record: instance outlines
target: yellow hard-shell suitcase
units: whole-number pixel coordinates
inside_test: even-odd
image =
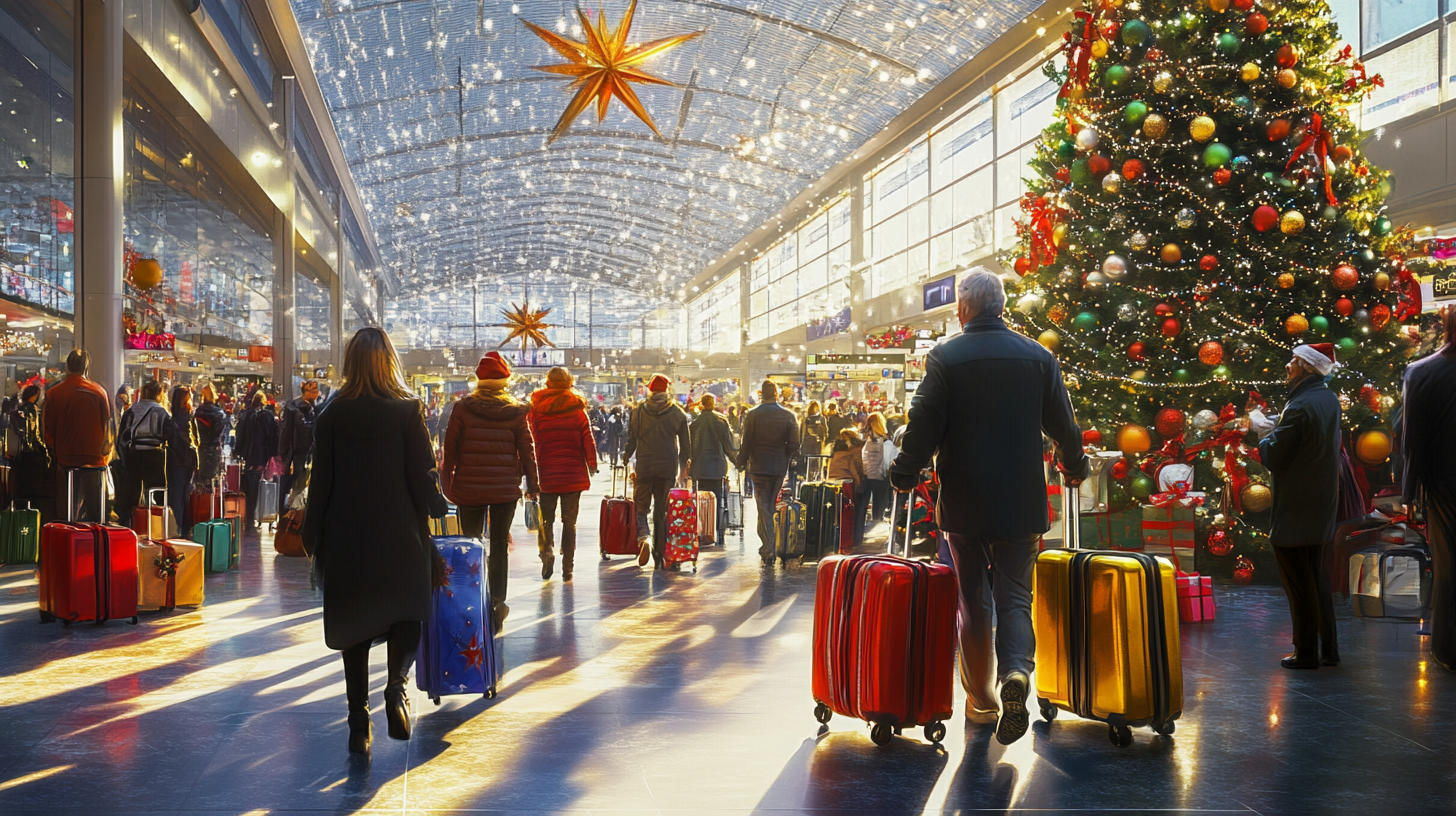
[[[1059,708],[1085,718],[1109,723],[1109,739],[1118,746],[1131,744],[1131,727],[1151,726],[1159,735],[1171,735],[1184,706],[1176,590],[1176,568],[1167,560],[1133,552],[1085,551],[1077,549],[1078,503],[1069,501],[1063,516],[1064,536],[1071,549],[1053,549],[1040,552],[1034,570],[1034,623],[1036,639],[1036,691],[1043,719],[1053,721]]]

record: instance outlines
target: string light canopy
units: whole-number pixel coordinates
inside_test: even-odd
[[[951,72],[1014,26],[1040,4],[1031,0],[949,2],[829,0],[810,4],[752,4],[738,0],[641,6],[630,39],[646,43],[694,30],[711,32],[654,57],[650,71],[681,86],[646,84],[633,89],[660,135],[625,107],[611,106],[601,123],[579,120],[547,147],[563,109],[560,77],[532,69],[559,60],[559,53],[520,23],[526,19],[561,38],[584,41],[587,29],[570,5],[536,0],[517,2],[290,0],[384,258],[407,288],[519,273],[625,289],[658,302],[685,298],[684,283],[788,203]],[[608,0],[601,9],[614,22],[626,14],[628,0]],[[396,320],[424,320],[399,310]]]

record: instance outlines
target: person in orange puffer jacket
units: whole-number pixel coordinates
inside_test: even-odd
[[[512,372],[509,363],[496,352],[489,352],[477,366],[477,389],[460,400],[451,414],[442,449],[440,478],[443,495],[457,506],[462,535],[475,538],[485,538],[488,517],[489,549],[487,559],[488,584],[491,595],[494,631],[498,631],[510,608],[505,603],[507,589],[509,533],[517,504],[522,495],[521,480],[525,476],[527,497],[536,498],[538,491],[538,472],[533,441],[527,421],[528,407],[512,397],[506,390]]]
[[[573,376],[563,367],[554,367],[548,372],[545,387],[532,393],[528,420],[536,447],[540,485],[541,531],[539,542],[543,581],[551,577],[555,560],[553,539],[556,513],[559,502],[562,519],[561,552],[563,581],[571,581],[576,537],[576,524],[582,492],[591,486],[591,476],[596,475],[598,459],[594,435],[587,413],[585,398],[573,388]]]

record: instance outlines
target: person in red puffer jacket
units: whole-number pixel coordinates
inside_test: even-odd
[[[462,534],[475,538],[485,537],[488,516],[489,551],[487,558],[488,583],[493,607],[494,631],[498,631],[510,608],[505,603],[507,589],[509,533],[517,504],[522,495],[521,480],[525,476],[527,496],[535,498],[539,489],[535,450],[527,419],[528,407],[506,392],[512,368],[497,352],[489,352],[477,366],[477,387],[471,394],[460,400],[451,414],[442,449],[440,476],[442,491],[448,500],[457,505]]]
[[[563,367],[554,367],[547,373],[546,386],[532,394],[528,420],[536,446],[540,488],[541,534],[539,542],[543,581],[551,577],[555,561],[553,537],[557,505],[561,508],[562,524],[561,547],[563,581],[571,581],[576,537],[576,524],[582,492],[590,487],[592,475],[596,474],[598,460],[594,436],[587,414],[585,398],[573,389],[573,376]]]

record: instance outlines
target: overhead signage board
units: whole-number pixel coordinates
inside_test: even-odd
[[[846,307],[837,313],[828,317],[811,322],[806,328],[807,336],[807,341],[811,342],[819,339],[848,331],[851,321],[851,309]]]
[[[897,354],[819,354],[806,356],[806,378],[812,381],[847,381],[870,382],[886,379],[903,379],[905,375],[905,357]]]
[[[942,279],[924,284],[923,289],[923,310],[928,311],[955,303],[956,297],[956,276],[953,274]]]

